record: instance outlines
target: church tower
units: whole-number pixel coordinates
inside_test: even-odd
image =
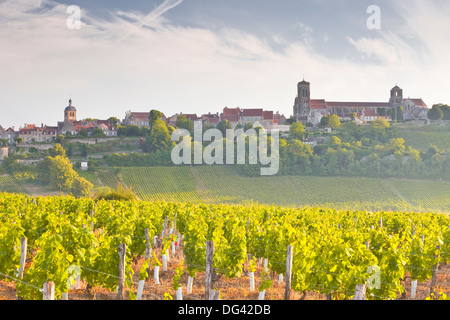
[[[389,104],[391,108],[392,111],[393,109],[393,118],[396,122],[398,119],[398,107],[403,105],[403,90],[399,87],[396,85],[395,87],[391,89],[390,96]]]
[[[389,103],[391,108],[396,107],[402,105],[403,101],[403,90],[399,87],[396,85],[395,87],[391,89],[390,94],[390,98]]]
[[[303,78],[303,81],[299,82],[297,86],[297,96],[295,100],[294,109],[294,116],[297,120],[300,117],[306,117],[309,115],[310,111],[310,83],[306,81]]]
[[[69,106],[66,107],[64,111],[64,122],[75,122],[76,120],[76,108],[72,105],[72,101],[73,100],[69,99]]]

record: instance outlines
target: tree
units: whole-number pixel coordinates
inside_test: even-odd
[[[62,145],[58,143],[52,148],[48,149],[48,150],[50,157],[54,157],[59,156],[65,157],[66,156],[66,152],[62,146],[60,146]]]
[[[71,188],[72,194],[76,197],[89,197],[92,189],[93,188],[93,184],[84,178],[80,177],[76,177],[73,181]]]
[[[294,122],[296,123],[291,124],[289,130],[289,138],[292,139],[302,140],[304,139],[306,134],[305,129],[305,128],[302,123],[298,122]]]
[[[78,134],[78,135],[82,137],[86,137],[88,136],[88,132],[86,128],[81,128]]]
[[[161,118],[163,114],[160,111],[153,109],[150,111],[149,118],[149,124],[151,129],[155,121]]]
[[[444,117],[444,113],[441,108],[440,105],[433,105],[431,109],[431,110],[428,111],[428,118],[431,120],[442,120]]]
[[[352,112],[350,115],[351,120],[354,121],[355,121],[355,120],[357,117],[357,113],[356,112]]]
[[[227,119],[222,119],[217,125],[217,129],[221,131],[223,136],[225,137],[226,135],[226,130],[228,129],[232,129],[232,127],[230,123]]]
[[[331,114],[328,125],[333,129],[335,129],[341,126],[340,117],[334,114],[332,116]]]
[[[187,119],[186,115],[182,114],[177,117],[176,126],[178,128],[184,129],[188,130],[192,135],[194,128],[194,124],[192,120]]]
[[[65,140],[65,136],[61,134],[59,134],[56,138],[56,142],[62,144],[64,141]]]
[[[98,138],[105,137],[106,137],[106,136],[103,131],[102,129],[97,127],[98,128],[94,128],[92,133],[92,137]]]
[[[77,174],[73,169],[70,161],[68,158],[58,155],[56,157],[50,158],[49,177],[49,186],[52,188],[58,189],[62,191],[70,191],[73,182]]]
[[[146,139],[146,144],[147,152],[154,152],[159,151],[166,150],[172,145],[171,138],[169,131],[165,122],[160,119],[156,119],[151,128],[150,135]]]
[[[321,118],[320,123],[320,125],[324,127],[328,126],[330,121],[330,117],[329,115],[325,115]]]
[[[246,131],[249,129],[252,129],[253,128],[253,124],[250,122],[246,122],[248,123],[245,123],[243,130]]]
[[[67,156],[72,156],[73,154],[73,144],[70,143],[67,147]]]
[[[450,106],[445,104],[439,103],[441,104],[437,104],[438,107],[439,105],[439,107],[443,112],[443,120],[450,120]]]
[[[86,157],[88,154],[89,149],[88,145],[83,143],[80,148],[81,150],[81,156]]]
[[[396,121],[403,121],[403,107],[401,106],[397,106],[396,119],[394,115],[394,117]]]
[[[120,122],[120,120],[116,117],[112,117],[108,118],[108,121],[114,124],[114,125],[118,125],[116,124]]]

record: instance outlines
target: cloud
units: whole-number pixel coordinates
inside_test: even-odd
[[[450,50],[439,52],[449,47],[443,32],[421,21],[417,12],[403,11],[404,29],[394,32],[387,30],[370,37],[350,37],[344,38],[362,59],[355,59],[351,56],[338,59],[327,57],[326,52],[317,52],[312,41],[314,34],[313,27],[304,25],[299,27],[311,41],[287,42],[282,35],[273,36],[279,46],[276,51],[268,40],[229,26],[212,29],[176,25],[162,18],[164,14],[182,3],[181,1],[166,1],[146,15],[140,12],[111,12],[110,19],[98,19],[86,10],[81,10],[82,30],[70,30],[66,28],[67,6],[48,0],[35,2],[6,0],[0,3],[0,42],[2,46],[0,53],[0,105],[3,111],[0,125],[4,126],[43,122],[51,125],[62,119],[62,113],[70,93],[80,117],[122,118],[127,110],[145,111],[155,107],[167,114],[182,112],[188,113],[219,112],[225,107],[262,107],[290,115],[296,92],[296,84],[303,76],[312,83],[312,97],[333,100],[387,100],[390,88],[397,83],[403,87],[406,95],[423,96],[428,104],[440,101],[450,103],[450,98],[443,88],[448,88],[448,60],[444,59]],[[426,13],[441,17],[441,8],[428,8]],[[426,35],[438,31],[429,40]]]

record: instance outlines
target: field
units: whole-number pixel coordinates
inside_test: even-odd
[[[253,203],[289,206],[320,206],[340,209],[363,210],[385,210],[450,212],[450,181],[435,181],[396,179],[384,179],[360,177],[323,177],[301,176],[247,177],[239,175],[232,167],[222,166],[163,167],[121,168],[114,171],[107,171],[99,172],[98,176],[103,185],[115,188],[119,182],[132,189],[142,200],[151,201],[172,201],[198,203],[223,204],[248,204]]]
[[[431,145],[435,145],[437,147],[442,150],[450,150],[450,130],[445,127],[443,128],[424,128],[420,128],[420,130],[413,130],[403,129],[399,130],[399,137],[405,139],[405,145],[410,146],[421,151],[426,151]]]
[[[8,175],[0,175],[0,192],[6,192],[21,193],[25,191],[22,187],[12,176]]]

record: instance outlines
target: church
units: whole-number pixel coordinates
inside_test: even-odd
[[[304,80],[297,84],[297,96],[294,101],[293,116],[298,122],[307,123],[318,124],[322,116],[335,114],[343,120],[351,120],[351,113],[356,113],[358,119],[364,122],[376,120],[378,118],[383,118],[387,120],[391,120],[388,115],[388,111],[396,107],[401,106],[403,110],[403,120],[416,120],[427,119],[428,107],[421,98],[403,98],[403,90],[397,85],[391,89],[389,100],[385,102],[345,102],[327,101],[324,99],[311,99],[310,83]]]
[[[87,132],[88,136],[92,135],[94,129],[100,128],[105,135],[106,136],[117,136],[117,129],[114,123],[109,120],[100,120],[96,119],[84,120],[77,120],[77,110],[72,103],[72,99],[69,99],[69,104],[64,110],[64,121],[58,122],[57,126],[58,130],[58,134],[75,136],[79,134],[83,129]]]

